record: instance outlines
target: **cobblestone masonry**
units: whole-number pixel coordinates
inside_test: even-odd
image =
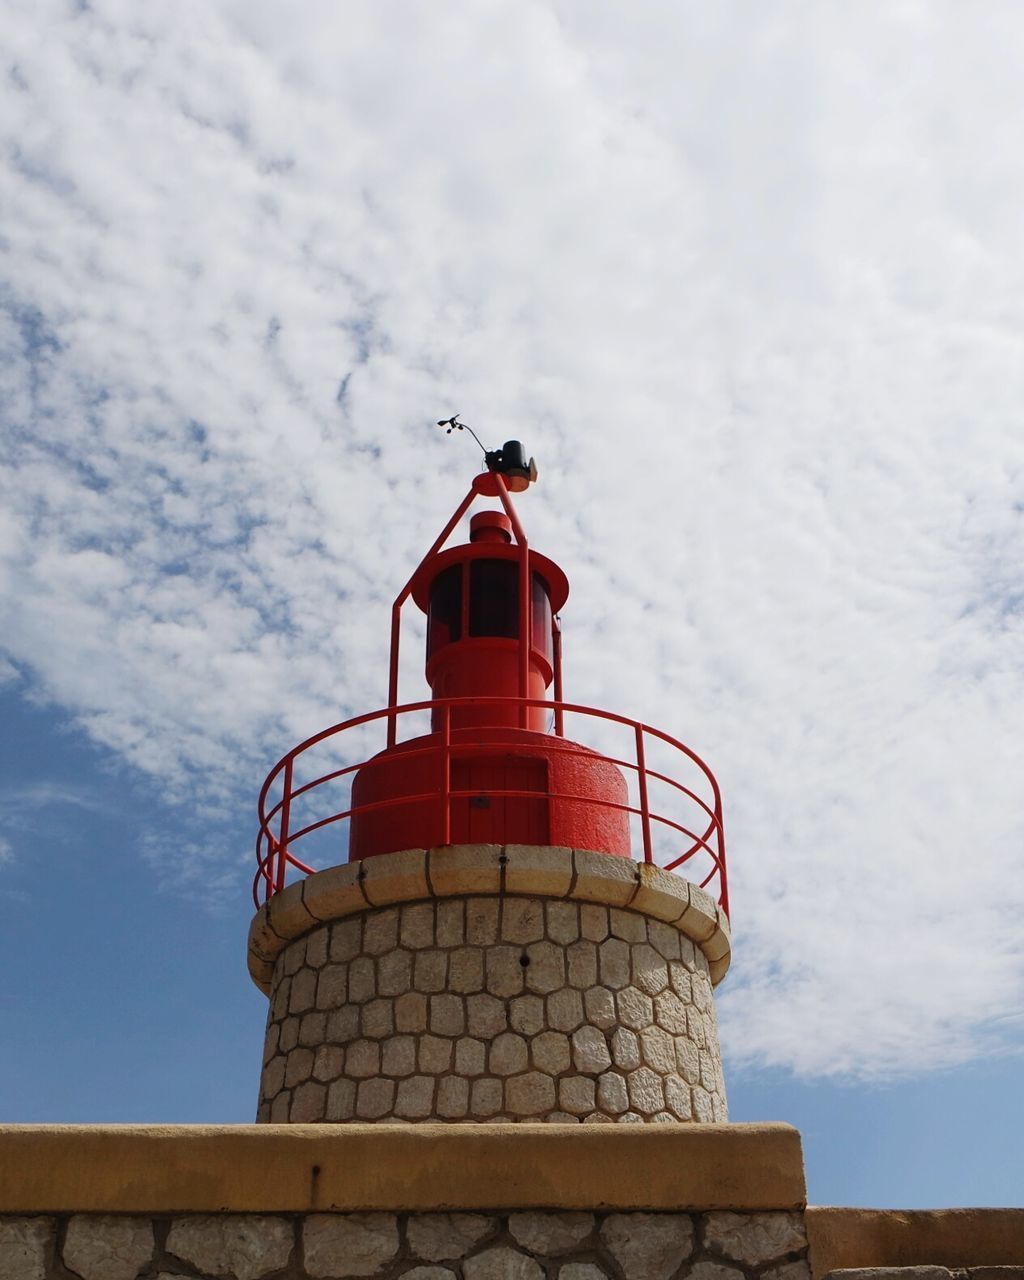
[[[585,902],[507,895],[479,895],[412,902],[363,912],[321,925],[283,947],[274,963],[258,1119],[265,1122],[536,1121],[571,1123],[726,1121],[727,1113],[709,963],[699,946],[677,927],[639,911]],[[729,1280],[710,1273],[701,1280]]]
[[[350,1277],[375,1277],[379,1280],[714,1280],[810,1280],[802,1214],[789,1212],[607,1213],[536,1211],[497,1213],[350,1213],[293,1215],[237,1214],[166,1216],[94,1215],[0,1217],[0,1280],[171,1280],[172,1276],[232,1280],[346,1280]]]

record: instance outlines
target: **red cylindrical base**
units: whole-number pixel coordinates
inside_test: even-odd
[[[551,735],[527,730],[496,728],[454,729],[451,734],[450,820],[446,831],[444,807],[444,755],[441,735],[435,733],[407,741],[374,757],[356,773],[353,783],[349,861],[410,848],[456,843],[497,843],[566,846],[631,857],[626,781],[618,768],[586,747]]]

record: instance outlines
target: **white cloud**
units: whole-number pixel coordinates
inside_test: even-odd
[[[179,795],[219,805],[256,786],[267,760],[308,732],[384,701],[387,607],[476,465],[466,439],[429,435],[432,419],[457,408],[493,442],[520,434],[540,459],[543,484],[520,504],[534,540],[570,571],[567,695],[649,720],[688,740],[720,774],[730,838],[738,961],[721,1000],[731,1062],[776,1063],[809,1073],[892,1074],[968,1058],[1006,1041],[1022,1008],[1020,746],[1024,437],[1017,426],[1024,397],[1020,51],[1024,22],[1017,6],[895,5],[881,14],[847,7],[545,4],[302,6],[220,3],[144,11],[111,1],[80,9],[53,2],[9,7],[10,72],[4,84],[6,225],[0,386],[6,435],[0,565],[8,656],[102,744]]]

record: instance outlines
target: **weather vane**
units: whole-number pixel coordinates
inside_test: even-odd
[[[511,481],[509,487],[514,492],[521,492],[537,479],[538,471],[533,457],[527,458],[523,444],[516,440],[506,441],[500,449],[488,450],[483,444],[472,427],[459,421],[460,414],[456,413],[447,419],[437,420],[437,425],[446,428],[446,435],[456,430],[469,432],[483,453],[486,466],[490,471],[500,473]]]

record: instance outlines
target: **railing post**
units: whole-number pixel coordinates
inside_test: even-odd
[[[638,773],[638,779],[645,862],[649,863],[653,862],[650,815],[648,797],[645,757],[643,734],[643,726],[637,722],[635,726],[635,738]]]
[[[293,757],[289,756],[285,763],[283,786],[283,794],[279,825],[279,834],[277,844],[277,863],[274,887],[274,892],[279,892],[284,888],[287,859],[287,851],[292,783]]]
[[[554,721],[555,734],[559,737],[564,737],[564,714],[561,704],[563,700],[561,630],[557,621],[553,616],[552,621],[552,646],[554,673],[554,698],[556,702]]]
[[[442,808],[442,845],[449,845],[451,841],[451,710],[450,703],[445,702],[443,710],[442,739],[442,786],[441,790]]]

